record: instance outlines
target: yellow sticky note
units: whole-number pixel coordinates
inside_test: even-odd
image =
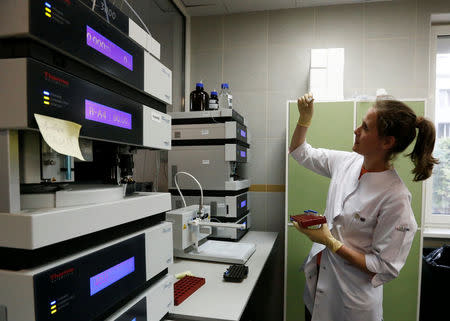
[[[79,133],[82,126],[76,123],[55,118],[38,114],[34,114],[36,120],[40,131],[46,143],[57,152],[61,154],[75,157],[81,160],[84,160],[79,145]]]

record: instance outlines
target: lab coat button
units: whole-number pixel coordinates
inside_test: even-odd
[[[324,270],[326,270],[326,267],[324,266],[321,268]]]

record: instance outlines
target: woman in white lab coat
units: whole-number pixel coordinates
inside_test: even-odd
[[[354,132],[356,136],[353,148],[354,153],[348,152],[312,148],[306,141],[306,134],[312,118],[313,110],[313,101],[310,93],[298,99],[300,117],[292,138],[289,150],[292,157],[305,167],[321,175],[331,178],[324,215],[328,221],[319,230],[304,229],[294,222],[295,227],[310,238],[314,243],[303,267],[306,279],[304,295],[307,317],[314,321],[381,321],[383,317],[382,304],[383,284],[397,277],[407,258],[417,227],[410,203],[411,195],[391,164],[392,159],[406,148],[414,139],[418,128],[417,142],[410,156],[415,165],[413,172],[415,176],[414,181],[420,181],[428,178],[431,174],[433,166],[437,161],[432,155],[435,139],[434,125],[428,120],[418,116],[404,103],[394,100],[377,100],[364,117],[362,123]]]

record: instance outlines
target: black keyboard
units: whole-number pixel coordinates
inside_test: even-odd
[[[248,266],[246,266],[242,264],[233,264],[224,272],[223,277],[225,281],[232,282],[240,282],[245,278],[247,277],[248,273]]]

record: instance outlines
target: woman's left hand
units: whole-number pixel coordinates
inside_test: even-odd
[[[293,224],[298,231],[306,235],[311,241],[322,244],[326,246],[335,253],[343,244],[340,241],[336,240],[331,233],[326,223],[322,225],[319,229],[314,229],[302,228],[297,222],[293,222]]]

